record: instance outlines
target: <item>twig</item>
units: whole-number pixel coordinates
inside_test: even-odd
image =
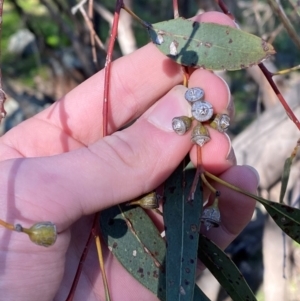
[[[90,33],[93,37],[97,44],[98,44],[99,48],[105,50],[105,48],[102,42],[98,36],[97,35],[93,27],[93,25],[90,19],[83,8],[83,6],[86,2],[88,0],[84,0],[82,1],[71,9],[72,13],[74,14],[79,10],[81,13],[89,29]]]
[[[219,6],[223,12],[225,14],[230,17],[233,21],[235,21],[235,17],[234,16],[229,10],[222,0],[215,0],[215,1]]]
[[[15,226],[0,219],[0,225],[10,230],[14,231],[15,230]]]
[[[263,63],[258,64],[258,65],[268,81],[278,98],[285,110],[288,116],[294,123],[300,131],[300,122],[292,111],[281,93],[272,78],[275,74],[271,73],[263,64]],[[217,2],[224,13],[228,15],[229,11],[226,6],[223,2],[222,0],[214,0],[217,1]]]
[[[95,238],[97,250],[99,263],[100,263],[100,267],[102,274],[103,282],[105,291],[105,295],[106,301],[111,301],[111,297],[110,296],[108,283],[105,271],[105,267],[104,264],[102,248],[99,235],[97,233],[95,237]]]
[[[173,0],[173,5],[174,19],[177,19],[179,16],[178,2],[177,0]]]
[[[3,92],[2,81],[2,73],[0,68],[0,124],[2,120],[6,116],[6,112],[4,108],[4,104],[6,99],[6,95],[4,91]],[[3,6],[4,0],[0,0],[0,57],[1,55],[1,41],[2,41],[1,37],[2,33],[2,24],[3,16],[2,18],[3,12]]]
[[[295,124],[300,131],[300,123],[299,121],[289,106],[281,93],[274,82],[272,77],[274,74],[269,71],[261,62],[259,65],[259,66],[261,70],[265,76],[269,83],[273,89],[278,98],[285,110],[288,116]]]
[[[83,267],[86,257],[87,257],[89,248],[93,239],[94,235],[93,231],[90,231],[87,242],[86,241],[85,247],[81,255],[74,279],[68,295],[66,301],[72,301],[74,298],[75,293],[80,277]],[[98,221],[98,216],[95,215],[94,219],[93,224]]]
[[[132,26],[132,16],[129,14],[121,14],[120,17],[118,27],[118,43],[120,47],[120,49],[123,55],[127,55],[127,54],[131,53],[137,49],[136,42]],[[94,9],[104,20],[108,22],[111,31],[114,17],[113,13],[112,13],[102,5],[99,3],[94,3]],[[129,8],[131,4],[131,1],[127,0],[126,9],[130,9]]]
[[[111,37],[109,42],[105,66],[104,90],[103,103],[103,112],[102,110],[103,122],[102,135],[103,137],[107,136],[108,132],[107,130],[108,126],[108,102],[110,83],[110,74],[111,66],[112,54],[117,34],[118,30],[118,23],[120,15],[121,8],[124,6],[123,0],[118,0],[116,6],[115,12],[114,15],[114,19],[111,33]]]
[[[296,46],[300,49],[300,39],[296,31],[291,23],[285,14],[281,6],[277,1],[272,0],[268,0],[268,2],[270,6],[273,11],[278,17],[282,23],[290,37]]]
[[[91,30],[90,32],[90,38],[92,51],[92,55],[93,61],[97,68],[98,68],[98,63],[96,51],[95,42],[95,35]],[[92,24],[93,22],[93,8],[94,0],[90,0],[88,4],[88,17],[91,22]]]

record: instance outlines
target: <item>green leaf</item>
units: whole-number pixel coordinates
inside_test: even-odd
[[[182,65],[203,68],[213,70],[237,70],[258,64],[271,55],[275,53],[273,46],[262,39],[261,38],[232,27],[211,23],[202,23],[178,18],[154,24],[148,28],[151,39],[163,53],[173,60]]]
[[[238,187],[228,183],[222,180],[206,171],[205,170],[205,175],[214,180],[234,190],[252,198],[262,204],[278,226],[289,236],[294,240],[300,244],[300,210],[280,203],[270,201],[258,196],[251,193],[243,190]],[[295,154],[293,152],[292,156]],[[300,140],[298,143],[300,144]],[[297,149],[297,145],[295,149]]]
[[[166,232],[167,249],[166,260],[166,281],[167,301],[193,301],[196,273],[197,257],[197,253],[200,225],[202,206],[202,191],[200,188],[200,178],[197,179],[198,183],[196,190],[190,197],[191,186],[193,186],[193,180],[195,176],[195,169],[188,169],[183,171],[182,166],[177,169],[167,181],[165,191],[165,200],[163,210],[164,220]]]
[[[294,240],[300,244],[300,210],[280,203],[274,202],[260,198],[259,199],[260,203],[262,204],[273,219],[278,226],[289,236]]]
[[[290,157],[285,160],[283,173],[282,177],[281,186],[280,194],[279,203],[283,203],[283,199],[286,192],[288,182],[290,174],[291,167],[293,159]]]
[[[243,276],[236,266],[226,254],[214,244],[214,243],[204,236],[200,234],[198,252],[198,256],[205,265],[211,272],[221,285],[227,292],[231,298],[235,301],[256,301],[255,296],[249,287]]]
[[[161,237],[159,232],[149,217],[142,208],[120,205],[105,210],[101,212],[100,220],[100,224],[103,237],[109,248],[119,261],[127,270],[135,278],[143,285],[155,294],[162,300],[165,300],[165,286],[164,261],[166,249],[164,240]]]
[[[297,142],[296,146],[294,148],[290,157],[286,159],[284,166],[283,174],[282,176],[282,180],[279,203],[283,203],[283,199],[286,192],[288,182],[290,174],[291,167],[293,160],[296,156],[300,145],[300,138]]]
[[[203,292],[196,284],[195,286],[194,295],[194,300],[192,301],[211,301]]]
[[[162,301],[166,301],[166,279],[164,271],[164,260],[166,253],[165,241],[161,237],[158,231],[152,221],[144,210],[139,207],[130,207],[122,205],[112,207],[101,212],[100,220],[100,224],[103,237],[109,248],[126,270],[142,284],[155,294]],[[210,301],[198,286],[194,285],[194,297],[193,301]]]

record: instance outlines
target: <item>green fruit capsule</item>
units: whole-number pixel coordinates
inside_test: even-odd
[[[46,247],[52,246],[55,242],[57,237],[56,225],[51,222],[41,222],[34,224],[31,228],[27,229],[23,229],[23,233],[24,232],[28,234],[31,241],[38,245]]]
[[[145,209],[156,209],[159,207],[158,200],[158,199],[155,192],[152,192],[148,194],[140,199],[132,201],[126,205],[137,205]]]

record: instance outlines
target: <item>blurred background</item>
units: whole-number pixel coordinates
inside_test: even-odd
[[[106,52],[115,4],[113,0],[94,0],[91,12],[93,25],[104,46],[96,47],[97,65],[93,61],[93,49],[91,45],[90,31],[79,8],[73,15],[72,10],[79,2],[74,0],[5,0],[4,5],[1,44],[1,63],[3,88],[7,95],[5,106],[8,114],[0,128],[1,134],[50,105],[76,86],[96,72],[104,67]],[[236,118],[231,123],[229,134],[233,140],[233,144],[239,164],[253,165],[259,172],[261,179],[259,193],[264,197],[275,201],[279,200],[280,182],[284,161],[291,153],[299,137],[298,129],[288,118],[283,108],[258,67],[256,66],[243,70],[231,72],[218,72],[229,84],[236,109]],[[259,205],[250,224],[236,240],[226,250],[238,266],[257,295],[258,301],[300,301],[300,247],[282,234]],[[298,0],[230,0],[224,1],[234,16],[241,29],[260,36],[274,45],[277,54],[264,63],[268,69],[273,72],[300,65],[300,5]],[[127,54],[149,42],[147,32],[126,13],[122,11],[117,42],[113,55],[114,59]],[[173,18],[172,0],[126,0],[125,3],[139,16],[144,20],[153,23]],[[286,99],[298,118],[300,118],[300,72],[296,71],[291,73],[274,77],[277,86]],[[220,10],[215,0],[179,0],[180,15],[186,18],[205,11]],[[287,204],[299,207],[300,178],[299,157],[297,156],[293,166],[285,200]],[[230,300],[206,270],[199,278],[200,285],[212,301]],[[88,6],[86,2],[82,7],[84,12],[88,13]]]

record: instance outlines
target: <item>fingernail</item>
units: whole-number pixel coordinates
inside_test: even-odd
[[[230,97],[230,100],[227,107],[227,114],[231,117],[229,118],[233,118],[235,114],[235,108],[234,103],[232,97]]]
[[[215,73],[215,75],[221,79],[224,83],[225,87],[226,85],[227,91],[227,98],[228,96],[227,103],[227,109],[230,105],[231,101],[231,92],[227,82],[226,81],[220,74]]]
[[[230,137],[225,133],[224,134],[227,138],[229,142],[229,150],[226,157],[226,160],[230,162],[232,166],[237,164],[235,153],[233,147],[232,149],[232,145]]]
[[[169,132],[173,132],[172,124],[172,120],[174,117],[185,116],[190,116],[191,109],[189,103],[184,99],[184,94],[187,88],[183,86],[176,86],[171,90],[162,98],[151,108],[145,113],[145,118],[151,123],[161,130]]]

